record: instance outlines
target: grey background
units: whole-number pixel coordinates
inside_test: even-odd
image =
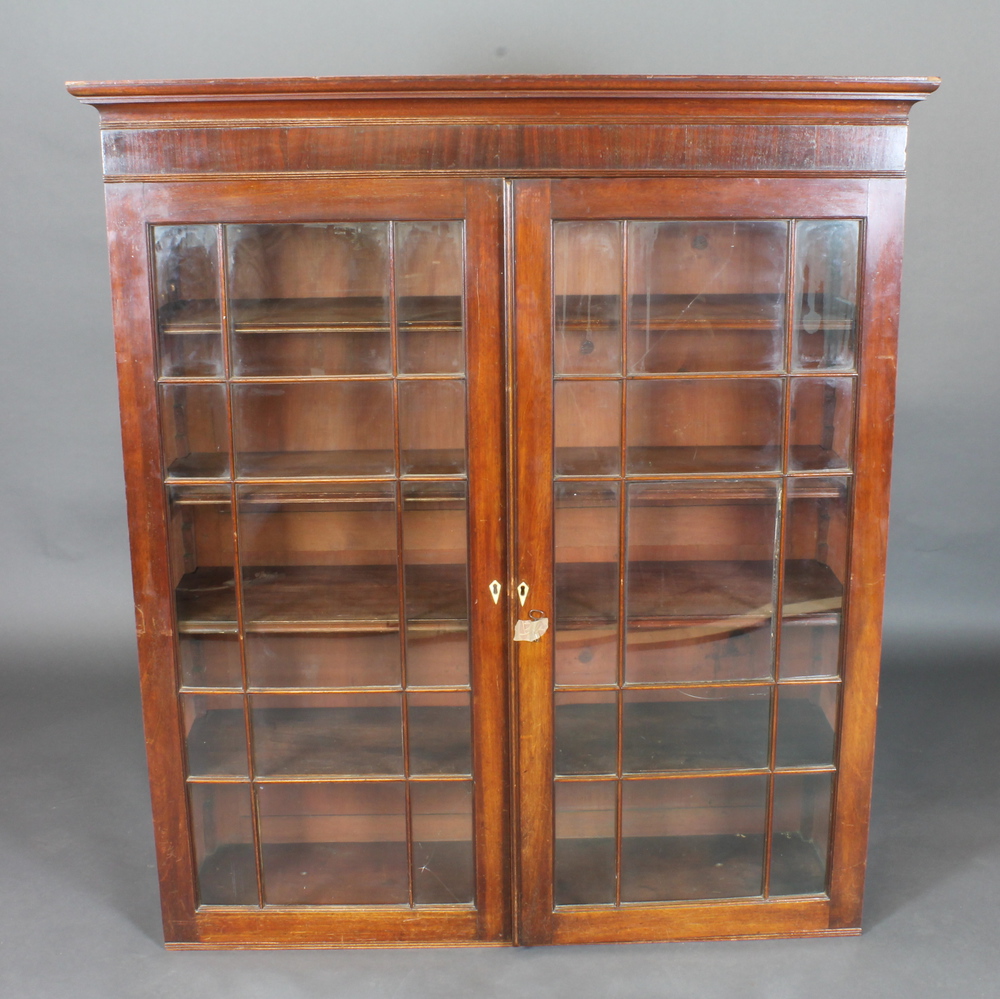
[[[997,182],[1000,136],[993,84],[1000,5],[961,0],[947,7],[931,0],[688,0],[509,0],[504,4],[465,0],[284,0],[180,0],[148,6],[129,0],[5,0],[0,21],[0,227],[0,422],[0,639],[0,992],[24,997],[219,996],[737,996],[994,996],[1000,964],[996,936],[1000,859],[998,630],[998,429]],[[945,85],[913,112],[887,616],[886,660],[865,935],[858,939],[555,949],[168,954],[161,947],[138,705],[96,114],[65,95],[63,80],[482,72],[688,74],[940,75]]]

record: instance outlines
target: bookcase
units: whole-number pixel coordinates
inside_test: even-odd
[[[166,942],[173,947],[519,944],[842,934],[859,932],[879,659],[908,110],[938,85],[930,79],[478,77],[77,83],[69,91],[101,112],[114,311],[144,709]]]

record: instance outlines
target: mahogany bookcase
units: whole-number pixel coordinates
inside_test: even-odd
[[[142,689],[166,940],[171,947],[524,944],[850,934],[860,929],[880,646],[908,111],[937,80],[706,77],[446,77],[73,83],[69,92],[100,111]]]

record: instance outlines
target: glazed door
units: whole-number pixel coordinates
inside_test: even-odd
[[[165,911],[179,938],[195,942],[491,940],[509,935],[504,649],[504,557],[500,186],[493,182],[258,183],[251,194],[224,183],[112,187],[113,210],[124,220],[116,268],[136,282],[122,297],[132,333],[122,345],[125,409],[141,416],[125,445],[140,449],[154,479],[129,482],[137,545],[170,552],[160,575],[136,581],[148,652],[163,668],[146,680],[147,727],[160,734],[151,751]],[[143,315],[144,273],[151,275],[154,309]]]
[[[861,336],[861,314],[874,306],[875,267],[893,247],[880,224],[886,200],[870,212],[868,181],[528,181],[516,184],[516,449],[515,572],[523,621],[517,642],[521,940],[542,943],[832,931],[861,898],[854,859],[863,848],[872,719],[858,694],[871,693],[877,654],[861,635],[882,582],[876,553],[884,544],[884,521],[854,518],[855,509],[884,510],[885,500],[858,472],[892,402],[858,386],[859,370],[887,388],[878,326]]]

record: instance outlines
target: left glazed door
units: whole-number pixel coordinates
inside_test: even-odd
[[[168,940],[177,943],[370,941],[489,941],[509,937],[504,629],[507,607],[504,563],[500,188],[494,181],[297,183],[113,185],[109,194],[119,356],[129,492],[145,706]]]

